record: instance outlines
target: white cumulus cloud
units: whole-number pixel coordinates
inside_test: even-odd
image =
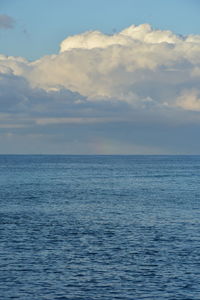
[[[107,35],[97,31],[92,31],[69,37],[61,43],[60,53],[43,57],[35,62],[29,63],[22,61],[15,61],[9,60],[4,64],[13,69],[13,73],[22,75],[28,80],[32,87],[36,87],[48,90],[53,90],[66,89],[79,93],[91,101],[111,99],[114,101],[125,101],[132,105],[139,105],[144,106],[145,99],[151,99],[151,104],[174,106],[177,98],[184,89],[199,89],[200,49],[200,37],[191,35],[184,37],[179,36],[169,31],[154,30],[148,23],[138,26],[133,25],[114,35]]]
[[[105,107],[112,103],[113,107],[118,103],[123,107],[123,118],[131,111],[140,109],[146,113],[166,111],[199,111],[200,77],[200,36],[191,35],[183,37],[166,30],[154,30],[148,23],[137,26],[133,25],[116,34],[107,35],[97,31],[91,31],[66,38],[60,45],[60,53],[42,57],[34,62],[30,62],[21,57],[8,57],[0,54],[0,70],[1,100],[5,107],[10,107],[8,103],[17,103],[18,109],[30,106],[35,111],[51,110],[48,118],[57,118],[49,107],[57,107],[57,111],[65,106],[67,111],[72,104],[80,108],[86,107],[92,112],[90,117],[97,117],[92,115],[94,111],[90,106],[97,102],[104,108],[101,114],[105,113]],[[81,118],[81,112],[79,116],[70,116]],[[50,106],[46,105],[49,100]]]

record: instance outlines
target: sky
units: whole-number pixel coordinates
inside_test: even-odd
[[[84,0],[0,0],[0,154],[7,154],[200,154],[200,142],[198,138],[200,129],[200,20],[199,16],[200,4],[199,0]]]

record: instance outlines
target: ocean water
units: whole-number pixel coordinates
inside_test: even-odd
[[[8,156],[0,155],[0,299],[41,300],[67,299],[80,300],[135,300],[145,299],[152,300],[189,300],[200,299],[200,156],[47,156]]]

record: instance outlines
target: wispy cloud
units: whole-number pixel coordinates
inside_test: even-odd
[[[3,14],[0,14],[0,29],[9,29],[13,28],[15,24],[15,20],[11,17],[7,15]]]

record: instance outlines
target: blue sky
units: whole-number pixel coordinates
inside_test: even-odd
[[[23,56],[29,59],[36,59],[46,54],[57,53],[59,44],[65,37],[89,30],[98,30],[111,35],[114,31],[119,31],[133,24],[149,23],[155,28],[171,30],[178,34],[200,34],[200,20],[199,15],[200,5],[199,0],[100,0],[102,1],[94,0],[0,0],[0,13],[11,16],[16,21],[15,28],[0,33],[0,52],[9,55]]]
[[[84,0],[0,0],[0,153],[31,153],[38,154],[53,153],[70,154],[200,154],[200,141],[198,137],[200,129],[200,35],[199,0]]]

